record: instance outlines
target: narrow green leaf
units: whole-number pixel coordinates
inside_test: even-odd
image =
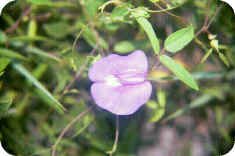
[[[207,94],[203,94],[205,95],[200,96],[194,100],[187,106],[183,108],[177,110],[173,113],[169,115],[169,116],[165,118],[165,121],[167,121],[175,118],[182,115],[186,112],[190,110],[195,108],[202,107],[204,105],[209,104],[207,103],[215,97],[212,96]]]
[[[166,93],[162,90],[158,90],[157,93],[158,102],[161,107],[165,107],[166,101]]]
[[[5,94],[6,95],[0,97],[0,118],[3,117],[10,107],[12,103],[13,99],[13,94],[12,93],[9,93]]]
[[[48,104],[55,109],[60,113],[63,113],[65,109],[61,103],[56,99],[53,96],[37,79],[28,71],[25,67],[18,63],[14,63],[13,66],[15,69],[17,71],[22,75],[31,83],[39,90],[41,94],[43,94],[47,101],[50,101],[46,104]]]
[[[0,44],[3,43],[5,43],[7,39],[7,37],[4,32],[3,33],[0,29]]]
[[[160,120],[163,116],[165,113],[165,104],[164,106],[160,106],[160,104],[155,101],[151,100],[147,102],[147,107],[151,109],[150,115],[149,122],[156,122]]]
[[[219,57],[221,60],[221,62],[222,60],[224,64],[228,67],[230,66],[229,62],[227,58],[223,53],[219,52],[218,51]]]
[[[5,69],[10,62],[10,59],[6,58],[0,58],[0,73]]]
[[[51,3],[51,0],[26,0],[29,2],[36,5],[46,5]]]
[[[22,60],[26,60],[27,58],[15,51],[9,49],[1,48],[0,49],[0,56],[2,56],[12,58]]]
[[[33,37],[36,36],[37,30],[37,23],[35,19],[31,19],[33,20],[30,20],[28,27],[28,31],[27,34],[29,37]]]
[[[211,47],[206,53],[201,60],[201,63],[204,63],[213,51],[213,49]]]
[[[161,0],[149,0],[150,2],[155,3],[159,2]]]
[[[182,81],[187,85],[192,88],[196,90],[199,90],[199,88],[196,82],[193,78],[191,74],[182,66],[176,63],[173,59],[168,56],[164,55],[163,55],[161,56],[160,57],[160,62],[163,64],[170,70]]]
[[[137,21],[140,25],[147,35],[150,41],[154,51],[157,54],[159,54],[160,50],[160,46],[159,41],[156,35],[150,22],[144,17],[139,17],[135,19],[137,20]]]
[[[47,52],[32,46],[30,46],[25,49],[25,50],[30,53],[32,53],[47,59],[59,62],[63,61],[58,57]]]
[[[175,53],[181,50],[187,45],[191,42],[194,37],[194,30],[193,26],[188,26],[188,27],[181,29],[175,32],[168,36],[166,40],[165,41],[164,46],[166,50],[170,52]]]
[[[27,0],[28,2],[34,5],[44,6],[53,7],[76,7],[76,5],[72,4],[74,3],[59,1],[44,0]]]

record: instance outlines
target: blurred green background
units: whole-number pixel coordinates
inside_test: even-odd
[[[120,134],[117,150],[113,155],[120,156],[180,156],[184,155],[195,156],[204,156],[219,155],[228,151],[234,143],[235,125],[235,94],[234,90],[235,84],[235,17],[231,8],[226,4],[216,0],[115,0],[111,1],[97,0],[16,0],[5,7],[0,18],[0,140],[9,153],[21,156],[39,155],[46,156],[51,154],[51,148],[60,133],[66,125],[89,106],[94,104],[89,91],[91,83],[87,76],[87,70],[94,61],[113,52],[125,54],[137,49],[144,50],[149,59],[151,77],[154,90],[151,100],[135,114],[130,116],[119,116],[119,130]],[[104,156],[112,148],[115,135],[115,115],[94,106],[91,111],[73,126],[65,135],[57,147],[57,156]],[[169,54],[189,71],[198,82],[200,90],[194,91],[179,81],[162,65],[154,66],[157,60],[147,37],[136,21],[129,13],[129,8],[137,8],[145,7],[151,10],[160,10],[159,12],[149,11],[148,19],[151,23],[161,44],[169,34],[192,24],[196,31],[203,30],[193,41],[177,54]],[[206,29],[201,29],[206,20],[209,25]],[[166,7],[168,11],[163,11]],[[160,103],[164,107],[159,107]]]

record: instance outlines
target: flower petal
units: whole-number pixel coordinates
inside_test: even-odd
[[[91,88],[91,92],[92,96],[94,99],[96,104],[102,108],[111,112],[118,115],[129,115],[135,112],[144,104],[148,101],[151,95],[152,89],[151,83],[147,81],[139,84],[115,87],[110,86],[104,83],[94,83]]]
[[[105,80],[105,77],[112,75],[114,75],[131,71],[131,72],[138,73],[146,73],[148,68],[148,65],[146,56],[143,51],[138,50],[126,56],[122,56],[114,54],[112,54],[108,56],[101,59],[93,64],[93,65],[89,70],[88,74],[91,81],[96,82],[100,82]]]

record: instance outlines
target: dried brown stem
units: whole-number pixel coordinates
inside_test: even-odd
[[[26,16],[30,14],[31,10],[31,8],[29,7],[25,9],[21,15],[17,20],[11,27],[4,31],[7,33],[11,33],[15,31],[18,27],[20,23],[20,22],[24,16]]]

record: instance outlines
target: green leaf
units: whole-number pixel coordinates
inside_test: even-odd
[[[159,0],[149,0],[150,2],[155,3],[161,1]]]
[[[89,18],[92,20],[96,20],[93,18],[97,15],[98,11],[98,8],[106,1],[102,0],[94,0],[96,1],[92,0],[80,0],[80,2],[83,6],[84,10],[85,8],[86,14],[88,17]]]
[[[129,8],[128,4],[123,4],[125,5],[118,6],[114,8],[111,14],[111,20],[114,22],[124,22],[125,20],[125,18],[129,13],[128,7]]]
[[[144,7],[138,7],[134,9],[132,9],[131,14],[135,19],[139,18],[140,17],[146,18],[150,17],[150,14],[148,12],[148,8]]]
[[[218,52],[220,60],[224,62],[223,63],[228,67],[230,66],[229,62],[227,58],[223,53],[219,52]]]
[[[0,73],[5,69],[10,62],[10,59],[6,58],[0,58]]]
[[[41,57],[45,58],[49,60],[52,60],[57,62],[61,62],[62,60],[58,57],[54,55],[42,50],[32,46],[28,46],[30,47],[26,47],[26,49],[25,49],[27,52],[35,54]]]
[[[0,56],[2,56],[12,58],[22,60],[26,60],[27,58],[15,51],[9,49],[1,48],[0,49]]]
[[[191,74],[182,66],[176,63],[173,59],[168,56],[164,55],[163,55],[161,56],[160,57],[160,62],[163,64],[170,70],[182,81],[187,85],[192,88],[196,90],[199,90],[199,88],[196,82],[193,78]]]
[[[59,39],[66,37],[66,35],[68,35],[69,34],[71,29],[69,25],[66,22],[60,21],[58,22],[57,22],[46,24],[45,23],[44,28],[47,34],[52,37]]]
[[[165,41],[164,46],[166,50],[170,52],[175,53],[181,50],[187,45],[191,42],[194,37],[194,30],[193,26],[188,26],[188,27],[181,29],[175,32],[168,36],[166,40]]]
[[[90,45],[93,47],[97,46],[95,45],[97,44],[101,46],[102,48],[107,49],[108,49],[108,43],[100,36],[98,34],[95,30],[91,29],[82,23],[78,23],[78,27],[82,29],[83,29],[82,37],[83,35],[83,37],[88,43]]]
[[[37,30],[37,23],[35,19],[34,19],[30,20],[30,21],[28,25],[28,30],[27,34],[29,37],[33,37],[36,36]]]
[[[152,110],[150,119],[148,120],[151,122],[156,122],[160,120],[163,116],[165,113],[166,97],[166,95],[164,91],[160,90],[158,90],[157,93],[158,103],[152,100],[148,101],[147,103],[147,107],[151,109]]]
[[[6,95],[0,97],[0,118],[3,117],[10,107],[12,103],[13,99],[13,94],[12,93],[9,93],[5,94]]]
[[[46,99],[43,99],[48,101],[48,103],[47,104],[54,108],[56,110],[60,113],[63,113],[65,109],[61,103],[56,99],[53,96],[37,79],[28,71],[25,67],[18,63],[14,63],[13,66],[16,71],[17,71],[23,76],[38,89],[38,92],[39,90],[42,96],[43,94]]]
[[[164,107],[166,103],[166,93],[164,91],[160,90],[158,90],[157,93],[158,102],[161,107]]]
[[[3,43],[5,43],[7,39],[7,37],[4,32],[3,33],[0,29],[0,44]]]
[[[140,25],[147,35],[150,41],[154,51],[157,54],[159,54],[160,50],[160,46],[159,41],[155,33],[151,24],[146,18],[142,17],[140,17],[136,18],[137,21]]]
[[[116,43],[114,47],[114,51],[120,53],[127,53],[132,51],[135,50],[135,46],[132,42],[128,41],[122,41],[117,43]]]
[[[150,115],[149,122],[156,122],[160,120],[163,116],[165,113],[165,106],[161,106],[156,102],[152,100],[151,100],[147,102],[147,107],[151,109],[152,110]]]
[[[29,2],[36,5],[46,5],[51,4],[51,0],[26,0]]]
[[[210,41],[210,44],[212,48],[214,48],[218,53],[219,51],[219,44],[218,40],[214,39]]]
[[[57,3],[57,1],[45,0],[27,0],[28,2],[34,5],[44,6],[53,7],[74,7],[77,6],[69,2],[58,1]]]
[[[211,47],[206,53],[201,60],[201,63],[204,63],[213,51],[213,49]]]

